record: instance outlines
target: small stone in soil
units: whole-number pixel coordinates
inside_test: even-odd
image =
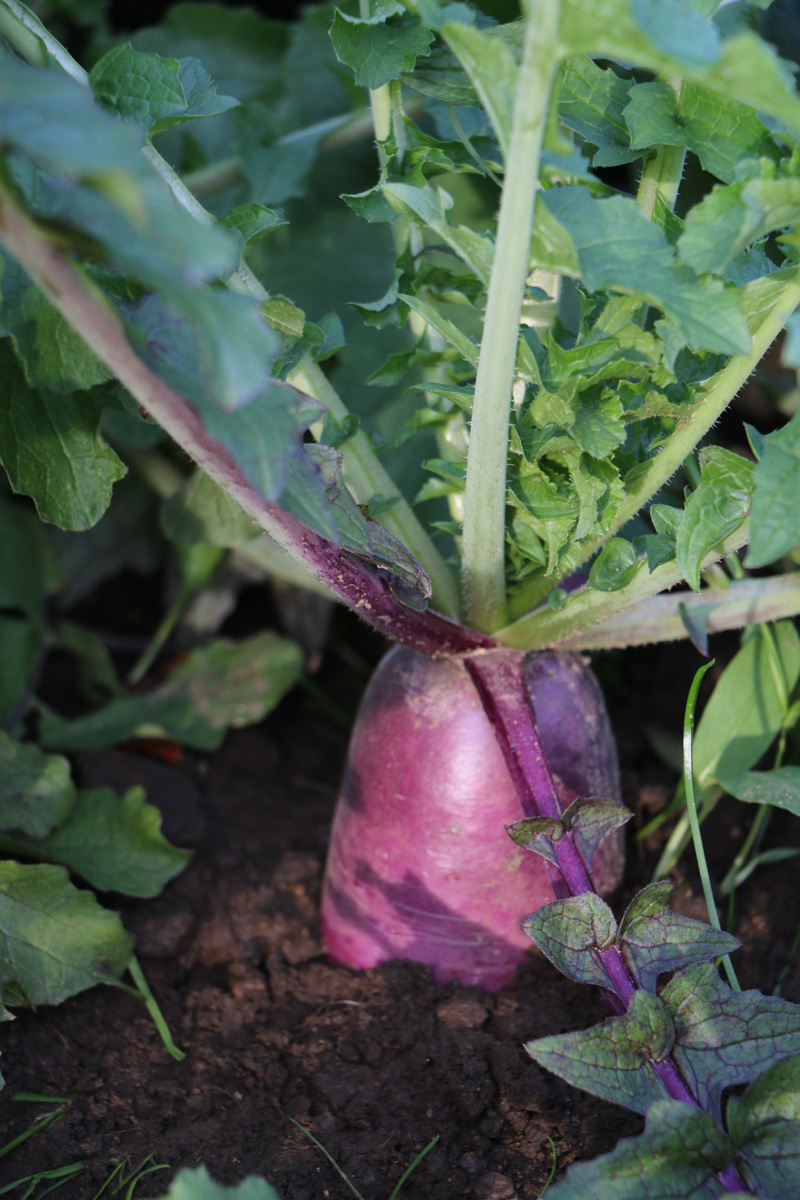
[[[473,1187],[472,1194],[474,1200],[516,1200],[516,1191],[512,1181],[502,1174],[495,1172],[488,1172],[482,1176]]]

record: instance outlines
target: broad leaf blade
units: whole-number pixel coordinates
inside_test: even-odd
[[[746,562],[752,568],[765,566],[793,550],[800,542],[800,414],[796,414],[783,428],[765,437],[762,442],[760,459],[755,468],[749,544]]]
[[[753,464],[742,457],[720,447],[711,447],[701,452],[701,482],[686,502],[683,519],[676,538],[676,558],[683,575],[693,589],[699,590],[701,563],[711,549],[742,524],[749,509],[752,490]]]
[[[554,965],[569,978],[579,982],[608,988],[609,980],[596,951],[613,944],[617,926],[611,909],[595,894],[587,893],[578,897],[571,897],[544,905],[523,922],[523,929]]]
[[[45,838],[54,827],[66,820],[75,802],[77,793],[70,776],[70,766],[66,759],[57,755],[45,755],[37,746],[15,742],[4,732],[0,732],[0,830],[8,833],[19,832],[35,838]]]
[[[800,816],[800,767],[791,765],[775,768],[769,771],[750,771],[735,777],[720,779],[721,786],[731,795],[744,802],[779,807]]]
[[[730,1098],[726,1113],[726,1119],[731,1137],[737,1147],[741,1174],[755,1194],[767,1195],[777,1200],[793,1200],[800,1192],[800,1058],[792,1057],[779,1062],[753,1082],[743,1096]]]

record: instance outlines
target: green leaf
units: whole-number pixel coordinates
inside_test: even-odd
[[[0,343],[0,459],[14,491],[31,496],[42,520],[70,530],[85,530],[97,523],[109,505],[113,486],[126,472],[126,466],[101,436],[98,427],[102,410],[91,393],[77,392],[67,395],[30,388],[26,382],[21,368],[7,345]]]
[[[170,880],[183,870],[191,856],[190,852],[173,848],[160,832],[161,816],[159,809],[145,802],[145,791],[140,787],[132,787],[120,798],[110,787],[80,791],[67,820],[37,845],[37,849],[50,859],[74,870],[95,888],[145,898],[156,896]]]
[[[488,285],[493,254],[493,244],[488,237],[479,234],[463,225],[451,226],[447,215],[453,204],[453,198],[441,188],[421,187],[403,183],[384,183],[382,187],[383,193],[390,205],[403,216],[413,221],[419,221],[444,241],[472,270],[483,283]]]
[[[0,866],[0,990],[20,991],[29,1005],[55,1004],[98,983],[115,984],[125,970],[133,949],[133,939],[123,928],[117,915],[100,907],[93,895],[71,885],[65,868],[47,865],[24,866],[4,861]]]
[[[623,803],[605,798],[579,797],[566,808],[562,816],[562,820],[566,828],[573,832],[578,848],[590,874],[594,854],[608,835],[631,819],[633,814]]]
[[[632,81],[621,77],[610,68],[602,69],[586,56],[578,54],[564,65],[558,97],[558,116],[565,126],[579,134],[587,143],[597,148],[592,158],[592,164],[596,167],[616,166],[633,161],[641,156],[640,150],[632,147],[628,128],[624,114],[631,98]]]
[[[209,1176],[205,1166],[194,1169],[186,1168],[178,1172],[171,1184],[168,1192],[159,1200],[279,1200],[278,1192],[262,1179],[249,1177],[239,1184],[229,1187],[217,1184]]]
[[[92,68],[89,79],[93,92],[106,106],[127,120],[144,127],[151,136],[184,121],[216,115],[238,105],[239,101],[231,97],[218,95],[209,75],[197,59],[178,60],[139,52],[126,45],[118,45],[108,52]]]
[[[761,442],[760,459],[754,470],[754,492],[751,511],[750,538],[746,562],[748,567],[755,568],[767,565],[793,550],[800,542],[800,414],[796,414],[784,427],[766,436]]]
[[[510,49],[500,38],[492,36],[491,31],[482,31],[465,24],[446,23],[441,28],[441,34],[465,70],[478,95],[500,145],[503,155],[507,155],[511,129],[517,73],[516,61]]]
[[[164,683],[149,693],[115,700],[97,712],[73,720],[43,719],[42,744],[70,752],[103,748],[135,737],[166,736],[198,750],[213,750],[220,745],[229,727],[239,728],[259,721],[272,710],[299,678],[302,671],[302,653],[295,644],[272,633],[264,633],[238,643],[220,639],[192,653]]]
[[[752,491],[753,465],[750,461],[720,447],[707,447],[700,452],[701,482],[686,502],[683,519],[676,537],[676,555],[678,566],[692,589],[699,590],[701,563],[711,549],[741,525],[748,513]]]
[[[15,742],[4,732],[0,732],[0,829],[4,832],[20,832],[35,838],[43,838],[66,819],[75,802],[77,793],[70,777],[70,765],[66,759],[57,755],[46,755],[36,746]]]
[[[675,1040],[672,1056],[679,1070],[704,1109],[721,1120],[721,1096],[724,1088],[750,1082],[780,1059],[800,1052],[800,1007],[775,996],[766,996],[757,991],[735,992],[721,980],[716,965],[710,964],[681,969],[666,985],[660,999],[668,1006],[674,1024]]]
[[[698,962],[713,960],[736,949],[740,944],[735,937],[706,923],[683,916],[673,911],[669,905],[675,886],[667,880],[646,885],[628,905],[620,923],[618,941],[629,968],[641,987],[648,991],[655,991],[659,975]]]
[[[39,659],[44,628],[44,605],[47,570],[47,547],[41,527],[33,513],[7,500],[0,500],[0,660],[2,664],[0,675],[0,721],[7,722],[26,693]]]
[[[645,1131],[637,1137],[622,1139],[613,1151],[596,1159],[571,1166],[565,1178],[547,1189],[548,1200],[712,1200],[721,1194],[717,1177],[733,1160],[733,1150],[728,1139],[708,1114],[680,1101],[660,1099],[648,1109]]]
[[[694,772],[698,786],[705,791],[717,778],[733,779],[750,769],[766,751],[782,727],[787,701],[800,676],[800,639],[792,621],[781,621],[772,627],[779,660],[774,663],[772,637],[760,630],[754,631],[722,673],[700,719],[694,739]]]
[[[433,40],[433,33],[418,22],[406,20],[388,22],[379,17],[363,20],[348,15],[337,8],[330,34],[335,52],[340,61],[352,69],[358,84],[374,90],[412,69],[418,56],[426,54]]]
[[[740,164],[745,159],[778,158],[780,153],[765,127],[752,107],[736,101],[730,93],[717,92],[686,80],[681,89],[678,108],[679,126],[685,139],[685,145],[696,154],[705,170],[727,183],[733,182]]]
[[[665,1088],[651,1066],[651,1060],[659,1061],[670,1054],[674,1037],[672,1022],[668,1009],[658,997],[648,992],[636,991],[633,995],[628,1010],[623,1016],[610,1018],[589,1030],[547,1037],[526,1044],[525,1048],[535,1061],[575,1086],[603,1099],[644,1114],[655,1102],[666,1098]]]
[[[612,911],[596,894],[587,893],[546,904],[523,922],[522,928],[552,963],[569,978],[579,982],[608,988],[609,980],[597,951],[613,945],[617,927]]]
[[[800,1189],[800,1057],[790,1057],[776,1064],[754,1081],[743,1096],[730,1097],[726,1112],[726,1122],[732,1139],[737,1148],[740,1172],[749,1188],[756,1194],[769,1196],[777,1200],[793,1200]]]
[[[644,217],[634,200],[621,195],[597,200],[581,187],[562,187],[544,193],[538,206],[531,254],[535,265],[581,278],[591,292],[610,288],[635,293],[662,310],[677,326],[685,343],[697,351],[705,349],[725,354],[748,353],[751,340],[734,293],[725,290],[721,282],[712,278],[698,279],[693,271],[679,263],[664,233]]]
[[[791,765],[774,768],[768,771],[749,771],[734,777],[726,777],[719,781],[726,792],[743,802],[774,806],[788,811],[800,816],[800,767]]]
[[[221,218],[219,224],[232,232],[237,238],[241,255],[247,247],[258,242],[268,233],[287,224],[279,213],[263,204],[245,203],[234,208]]]
[[[411,295],[401,294],[399,298],[436,330],[467,362],[476,367],[478,362],[480,347],[465,334],[452,322],[446,318],[433,306]]]
[[[161,526],[169,539],[182,547],[202,542],[210,546],[229,548],[243,546],[264,535],[237,503],[204,473],[198,469],[178,491],[164,503],[161,513]]]
[[[610,538],[593,564],[589,574],[588,586],[595,590],[607,592],[617,591],[626,586],[633,580],[642,565],[642,561],[634,545],[625,538]]]
[[[683,233],[678,242],[678,251],[681,259],[699,273],[707,271],[721,273],[743,249],[768,233],[794,225],[800,218],[800,179],[753,179],[714,189],[688,212]]]
[[[580,448],[594,458],[601,459],[610,457],[626,440],[627,432],[623,419],[623,410],[621,401],[616,394],[599,394],[599,388],[596,392],[588,391],[581,394],[577,398],[575,418],[570,427],[570,433]]]

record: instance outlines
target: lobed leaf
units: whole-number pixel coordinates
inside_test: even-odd
[[[426,54],[433,40],[434,34],[416,20],[387,21],[379,15],[366,20],[353,17],[337,8],[330,33],[332,45],[339,60],[354,71],[356,83],[374,90],[413,69],[417,57]]]
[[[683,916],[673,911],[669,905],[675,886],[667,880],[646,885],[631,901],[621,919],[617,939],[628,967],[640,986],[648,991],[655,991],[659,975],[699,962],[713,960],[736,949],[740,944],[735,937],[704,922]]]
[[[35,838],[45,838],[52,829],[66,820],[76,801],[77,791],[71,779],[69,761],[58,755],[45,755],[36,745],[16,743],[5,731],[0,731],[0,829],[4,832],[19,832]]]
[[[645,991],[636,991],[624,1016],[610,1018],[589,1030],[547,1037],[526,1044],[525,1048],[535,1061],[572,1084],[602,1099],[645,1113],[655,1103],[666,1098],[666,1089],[650,1063],[668,1057],[674,1041],[673,1023],[668,1009],[659,997]]]
[[[735,992],[721,980],[715,964],[683,968],[668,983],[660,996],[672,1016],[675,1039],[672,1058],[702,1107],[721,1120],[721,1094],[726,1087],[752,1082],[757,1076],[783,1058],[800,1053],[800,1007],[775,996],[765,996],[756,991]]]
[[[30,1005],[57,1004],[68,997],[99,983],[115,984],[128,964],[133,948],[133,939],[123,928],[117,915],[100,907],[93,895],[71,885],[65,868],[48,865],[22,866],[13,862],[2,862],[0,866],[0,993],[4,992],[9,1003],[9,993]]]

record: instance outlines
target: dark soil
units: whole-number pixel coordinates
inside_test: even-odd
[[[35,1108],[12,1098],[17,1091],[72,1097],[68,1115],[0,1159],[0,1187],[18,1178],[80,1160],[85,1173],[56,1192],[60,1200],[89,1200],[120,1161],[136,1166],[150,1154],[170,1168],[143,1179],[136,1196],[162,1195],[175,1169],[204,1163],[219,1182],[234,1183],[253,1173],[269,1178],[285,1200],[337,1200],[350,1194],[342,1178],[293,1121],[313,1132],[367,1200],[386,1200],[403,1171],[436,1134],[439,1140],[403,1187],[403,1200],[536,1200],[548,1179],[555,1154],[559,1175],[574,1159],[595,1156],[642,1127],[638,1117],[573,1090],[533,1064],[522,1043],[537,1036],[587,1026],[605,1016],[599,996],[560,977],[542,958],[532,958],[513,985],[499,994],[432,982],[427,968],[400,962],[360,974],[329,962],[320,939],[317,912],[326,841],[347,734],[299,692],[262,726],[231,734],[219,754],[167,764],[134,752],[115,751],[82,759],[78,767],[85,784],[145,785],[149,799],[163,809],[165,831],[172,841],[196,850],[191,866],[156,901],[117,904],[137,940],[138,957],[186,1060],[170,1059],[139,1000],[120,991],[96,988],[55,1009],[23,1014],[0,1032],[7,1087],[1,1099],[2,1144],[31,1123]],[[600,665],[620,739],[626,797],[640,825],[671,796],[675,776],[648,749],[642,718],[646,698],[648,722],[676,735],[697,653],[672,647],[623,660],[606,658]],[[737,930],[747,943],[737,962],[744,985],[771,990],[782,976],[782,995],[800,1001],[800,967],[790,950],[800,912],[791,863],[758,873],[740,896]],[[743,805],[716,816],[709,847],[721,871],[746,829]],[[657,846],[641,844],[631,852],[628,891],[647,881]],[[692,879],[678,881],[676,904],[683,911],[703,915]],[[771,836],[785,840],[789,825],[775,823]]]

